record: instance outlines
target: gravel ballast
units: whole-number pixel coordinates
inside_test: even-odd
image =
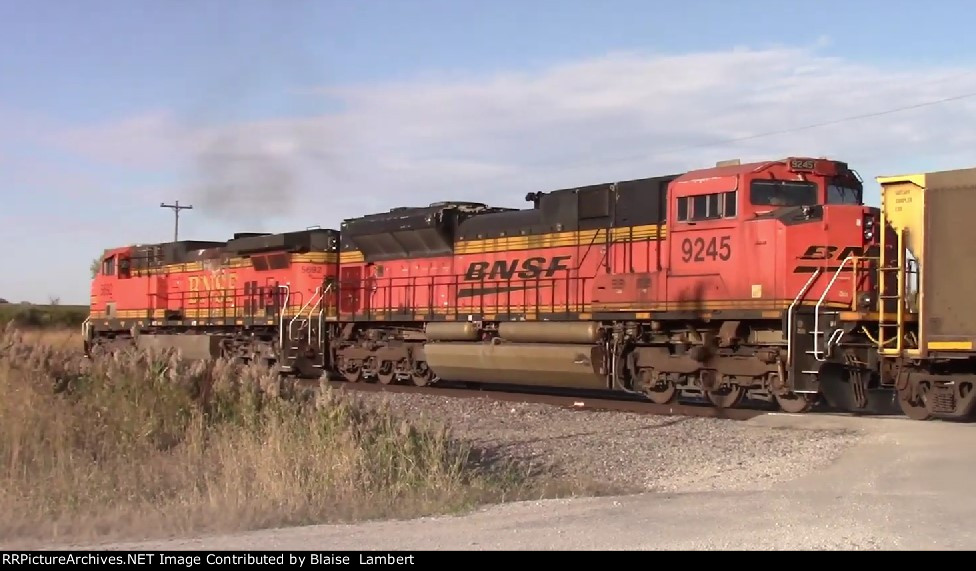
[[[498,401],[482,397],[460,398],[413,394],[356,393],[355,397],[365,404],[387,404],[408,417],[423,417],[447,423],[454,436],[501,457],[532,463],[543,476],[591,483],[598,489],[616,492],[669,492],[754,490],[812,471],[833,461],[859,437],[853,431],[771,428],[725,419],[645,415],[619,412],[571,410],[552,405]]]

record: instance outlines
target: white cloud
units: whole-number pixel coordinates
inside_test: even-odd
[[[976,90],[976,75],[960,69],[890,69],[819,55],[816,50],[779,48],[679,55],[615,54],[533,72],[320,89],[319,94],[343,101],[342,111],[310,118],[282,118],[224,126],[194,126],[178,120],[176,113],[152,113],[113,124],[59,134],[54,140],[88,156],[147,169],[177,169],[185,174],[186,189],[195,189],[198,214],[241,216],[242,227],[261,216],[276,215],[301,227],[310,224],[337,225],[340,219],[400,205],[455,199],[519,206],[526,192],[676,172],[730,158],[754,159],[798,155],[825,155],[848,161],[867,178],[893,171],[912,170],[926,160],[940,167],[968,166],[968,151],[976,140],[976,98],[810,129],[749,139],[755,135],[931,101]]]

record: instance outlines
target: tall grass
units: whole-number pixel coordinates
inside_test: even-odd
[[[9,325],[0,337],[0,536],[17,542],[82,540],[249,529],[271,526],[433,514],[468,508],[483,502],[522,498],[541,493],[517,466],[485,461],[483,456],[453,441],[446,429],[399,418],[389,407],[367,407],[324,388],[310,395],[284,390],[273,371],[221,362],[186,362],[169,352],[131,350],[103,360],[89,361],[69,347],[28,339]]]

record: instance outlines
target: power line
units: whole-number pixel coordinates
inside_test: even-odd
[[[179,225],[179,221],[180,211],[185,209],[188,210],[193,209],[193,205],[180,205],[178,200],[173,204],[171,205],[163,203],[159,204],[161,208],[169,208],[173,210],[175,215],[174,242],[178,242]]]
[[[716,143],[711,143],[680,148],[675,150],[720,144],[734,143],[769,136],[806,130],[844,123],[851,121],[887,115],[904,111],[916,109],[968,98],[976,97],[976,92],[964,94],[912,105],[875,112],[856,115],[834,120],[802,126],[767,132],[730,139]]]
[[[704,143],[698,143],[653,152],[657,154],[665,154],[721,145],[725,145],[777,135],[792,133],[881,116],[937,105],[969,98],[976,97],[976,91],[910,105],[857,115],[816,123],[721,140]],[[648,154],[643,153],[626,156],[620,156],[616,158],[588,163],[591,166],[601,165],[645,158]],[[584,161],[574,161],[575,165],[579,166],[587,163]]]

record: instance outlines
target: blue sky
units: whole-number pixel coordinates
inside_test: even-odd
[[[0,237],[3,241],[0,298],[43,302],[55,295],[65,303],[87,302],[89,263],[102,249],[124,243],[166,241],[172,236],[172,212],[159,208],[159,201],[193,203],[196,208],[181,219],[181,237],[223,239],[238,231],[337,226],[342,218],[399,205],[455,198],[521,206],[526,192],[705,166],[726,158],[755,158],[788,154],[831,155],[850,162],[866,178],[894,172],[970,166],[976,98],[824,127],[731,143],[722,141],[976,92],[976,56],[963,2],[852,1],[788,4],[763,1],[428,1],[155,1],[19,2],[0,0]]]

